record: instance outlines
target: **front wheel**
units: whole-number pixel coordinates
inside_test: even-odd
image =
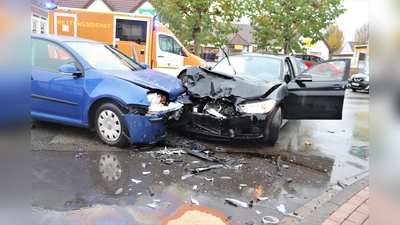
[[[270,124],[265,128],[264,137],[264,141],[268,144],[274,145],[277,141],[279,136],[280,128],[282,121],[282,114],[280,106],[275,112],[272,117]]]
[[[115,105],[111,103],[106,103],[102,105],[97,111],[95,117],[95,124],[97,133],[101,140],[107,144],[113,146],[122,147],[126,145],[128,140],[124,135],[128,134],[126,125],[122,119],[123,114],[120,108]]]
[[[184,86],[186,86],[187,80],[186,70],[185,70],[181,72],[178,77],[180,79]]]

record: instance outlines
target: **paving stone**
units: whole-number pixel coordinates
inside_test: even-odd
[[[342,211],[338,210],[332,214],[329,218],[330,219],[339,223],[342,223],[349,215],[349,213],[346,213]]]
[[[355,223],[362,224],[368,217],[369,216],[362,213],[356,211],[349,215],[350,216],[346,219]]]
[[[321,225],[339,225],[341,224],[337,222],[329,219],[325,220]]]
[[[338,210],[340,210],[346,213],[350,213],[349,214],[356,210],[356,209],[358,206],[348,202],[344,203]]]

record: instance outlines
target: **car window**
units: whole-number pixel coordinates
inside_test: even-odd
[[[301,73],[300,65],[298,61],[294,58],[293,57],[289,57],[290,60],[292,65],[293,65],[294,75],[295,76],[296,76]]]
[[[46,70],[44,71],[58,72],[59,67],[66,64],[75,64],[75,59],[66,49],[59,45],[55,43],[49,41],[37,39],[32,39],[31,46],[31,65],[33,69]]]
[[[159,41],[160,47],[162,51],[170,52],[171,53],[180,55],[181,47],[179,44],[173,37],[164,35],[159,35]]]
[[[342,79],[344,75],[345,64],[344,60],[343,63],[338,63],[338,61],[323,61],[311,67],[307,70],[307,74],[308,74],[312,75],[313,79],[313,81],[335,81],[342,80]]]
[[[279,59],[264,57],[255,56],[247,55],[242,56],[230,56],[229,59],[231,66],[229,64],[227,58],[222,59],[219,63],[215,65],[212,71],[228,74],[234,76],[253,76],[267,80],[271,80],[282,79],[281,74],[281,62]],[[232,66],[234,69],[233,71]]]
[[[94,68],[98,70],[107,71],[112,71],[121,70],[119,71],[143,70],[144,68],[132,59],[115,49],[109,46],[100,43],[92,42],[64,42],[72,48],[90,64]]]

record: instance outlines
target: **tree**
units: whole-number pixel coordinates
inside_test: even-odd
[[[270,49],[276,52],[283,47],[285,54],[291,54],[293,51],[298,52],[303,52],[301,37],[312,39],[311,45],[320,40],[324,40],[326,37],[324,30],[330,24],[341,14],[346,12],[341,0],[292,0],[288,1],[276,0],[255,0],[247,4],[248,10],[252,10],[249,16],[251,20],[251,24],[255,31],[253,36],[260,48]]]
[[[186,0],[149,0],[154,7],[158,17],[162,23],[167,24],[169,28],[184,45],[186,46],[191,43],[194,45],[195,55],[200,55],[200,44],[210,44],[218,46],[223,46],[227,44],[229,40],[227,38],[228,34],[234,33],[238,33],[238,28],[232,26],[232,22],[239,21],[244,14],[242,0],[198,0],[194,1]]]
[[[369,24],[365,24],[356,29],[355,34],[354,41],[355,39],[356,44],[367,44],[369,39]]]
[[[334,52],[341,49],[343,45],[344,41],[344,35],[342,30],[340,30],[339,26],[336,24],[332,24],[330,25],[329,25],[326,32],[328,37],[327,40],[327,42],[332,51],[333,52]]]

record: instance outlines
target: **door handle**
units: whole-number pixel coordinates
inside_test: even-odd
[[[164,56],[157,56],[160,58],[164,58]]]
[[[345,85],[336,84],[332,86],[331,87],[331,88],[336,90],[340,89],[344,89],[345,87]]]

